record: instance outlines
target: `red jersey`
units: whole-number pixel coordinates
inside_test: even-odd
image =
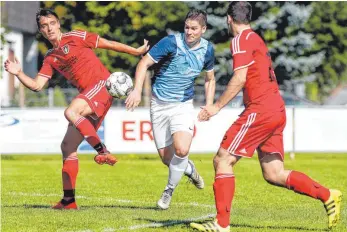
[[[284,107],[284,102],[280,94],[275,74],[272,65],[271,57],[267,47],[262,38],[251,29],[245,29],[232,39],[230,48],[233,56],[233,67],[234,71],[248,66],[247,78],[243,90],[243,99],[246,109],[252,109],[256,111],[282,111]]]
[[[72,84],[76,86],[80,92],[89,86],[96,83],[101,80],[106,80],[110,75],[110,73],[95,54],[92,49],[97,48],[99,37],[97,34],[84,31],[72,31],[64,34],[63,33],[59,46],[48,51],[44,59],[39,75],[44,77],[51,78],[53,74],[54,69],[61,73],[66,79],[72,82]]]

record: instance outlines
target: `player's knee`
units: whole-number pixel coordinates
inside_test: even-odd
[[[189,151],[189,149],[187,148],[180,147],[175,149],[175,154],[180,157],[184,157],[188,155]]]
[[[276,185],[278,184],[278,176],[276,172],[263,172],[263,177],[269,184]]]
[[[66,110],[65,108],[64,114],[65,118],[69,121],[71,121],[72,116],[74,115],[74,112],[69,106]]]
[[[169,166],[170,162],[171,161],[167,158],[163,157],[161,157],[162,163],[167,166]]]
[[[63,140],[61,144],[61,149],[62,153],[65,158],[69,156],[70,154],[75,152],[77,151],[77,147],[65,140]]]

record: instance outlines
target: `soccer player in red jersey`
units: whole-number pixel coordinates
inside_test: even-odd
[[[26,75],[22,70],[20,64],[17,60],[13,61],[7,59],[4,64],[6,71],[16,76],[25,86],[33,91],[40,91],[51,78],[54,71],[55,70],[62,74],[65,78],[78,88],[79,94],[71,103],[65,111],[64,114],[69,123],[65,136],[61,144],[61,148],[63,156],[62,178],[64,195],[63,199],[56,205],[52,208],[59,209],[73,209],[77,208],[75,201],[75,183],[79,167],[78,163],[77,150],[81,142],[85,139],[98,153],[94,158],[96,163],[113,165],[118,161],[106,148],[97,134],[97,130],[101,124],[107,112],[112,104],[113,99],[108,93],[105,87],[106,80],[110,75],[110,73],[94,53],[92,49],[99,48],[122,52],[138,56],[147,52],[149,48],[145,39],[144,45],[138,48],[134,48],[118,42],[107,40],[94,33],[83,31],[73,31],[66,33],[61,33],[59,19],[56,13],[47,9],[41,9],[36,15],[37,24],[39,31],[53,46],[47,53],[44,59],[42,67],[36,77],[32,78]]]
[[[280,95],[269,52],[263,40],[250,27],[252,8],[248,2],[231,2],[228,8],[227,15],[228,29],[234,36],[230,46],[233,57],[233,66],[234,74],[222,96],[211,106],[204,106],[198,116],[200,121],[205,121],[216,114],[243,89],[243,94],[245,109],[239,117],[226,132],[219,149],[214,158],[215,180],[213,185],[217,215],[215,221],[201,224],[192,223],[190,227],[203,231],[230,231],[230,211],[235,189],[235,179],[233,167],[241,157],[252,157],[256,148],[264,179],[270,184],[286,188],[322,201],[325,207],[328,217],[328,228],[335,226],[340,216],[341,199],[342,195],[340,191],[326,188],[301,172],[284,169],[283,131],[286,123],[285,105]]]

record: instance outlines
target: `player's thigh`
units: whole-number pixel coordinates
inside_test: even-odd
[[[175,154],[181,157],[188,155],[192,140],[192,136],[193,137],[191,133],[186,131],[176,131],[173,135],[173,145],[175,150]]]
[[[68,120],[73,122],[79,119],[80,115],[85,116],[89,115],[93,113],[92,109],[90,108],[87,102],[83,99],[76,97],[76,98],[72,100],[72,101],[64,113],[65,116]]]
[[[96,131],[97,130],[99,129],[107,114],[112,105],[112,100],[111,100],[107,102],[102,112],[100,112],[100,116],[98,117],[97,115],[93,114],[88,115],[88,119],[90,120],[93,125]]]
[[[278,122],[278,125],[271,134],[268,138],[259,145],[257,149],[258,153],[259,160],[263,160],[265,156],[278,156],[283,162],[284,158],[284,148],[283,137],[283,133],[286,123],[285,113],[280,112],[273,115],[273,120]]]
[[[113,100],[113,97],[109,95],[105,86],[105,80],[101,80],[95,84],[88,87],[76,97],[76,100],[83,100],[85,103],[86,110],[82,114],[83,116],[92,115],[97,118],[100,118],[104,116],[112,104]]]
[[[287,177],[290,172],[291,171],[288,171],[284,170],[284,165],[282,157],[277,153],[265,153],[267,152],[258,151],[258,157],[262,171],[263,176],[265,180],[273,184],[275,184],[281,186],[285,186],[285,184]]]
[[[191,100],[187,102],[183,102],[178,104],[172,109],[170,121],[170,130],[174,140],[174,146],[176,154],[180,156],[185,156],[188,154],[191,144],[193,136],[194,130],[194,108]]]
[[[66,157],[70,155],[72,153],[77,151],[79,145],[80,145],[84,138],[82,134],[72,125],[74,124],[69,123],[66,133],[61,144],[61,148],[64,158],[66,155]]]
[[[245,111],[230,127],[225,134],[221,143],[221,147],[228,151],[230,153],[234,155],[251,158],[253,156],[255,149],[263,142],[268,138],[269,138],[276,128],[277,128],[278,124],[277,122],[272,120],[272,114],[264,114],[253,112],[249,112]]]
[[[154,104],[151,101],[150,115],[152,126],[152,130],[155,144],[157,149],[162,149],[169,146],[173,143],[173,140],[170,131],[170,118],[163,108],[163,106]]]
[[[231,154],[226,150],[224,148],[220,147],[218,151],[213,160],[214,168],[217,174],[218,173],[227,173],[231,171],[232,171],[232,167],[241,159],[241,156],[236,156]]]

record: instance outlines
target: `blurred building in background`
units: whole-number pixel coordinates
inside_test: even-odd
[[[24,2],[7,1],[5,2],[1,2],[1,33],[3,36],[3,41],[1,41],[1,57],[5,59],[7,58],[14,59],[15,56],[22,65],[24,72],[30,76],[36,76],[37,72],[37,61],[38,53],[36,36],[37,30],[35,15],[40,6],[40,2],[36,1]],[[6,107],[11,106],[15,95],[15,86],[19,87],[19,81],[13,76],[4,71],[3,64],[3,60],[1,63],[1,70],[2,68],[0,83],[0,93],[1,105]],[[24,104],[25,99],[23,87],[20,87],[19,105]]]

